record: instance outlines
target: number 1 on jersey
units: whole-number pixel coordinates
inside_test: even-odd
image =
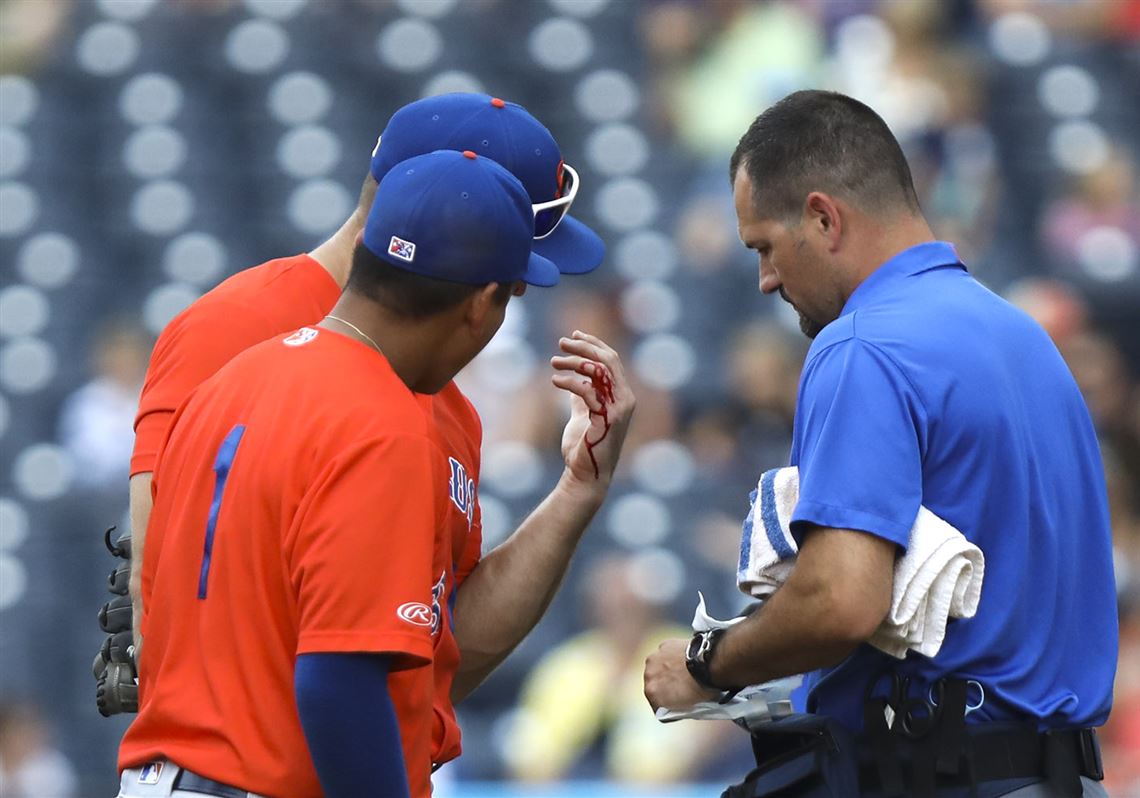
[[[215,475],[215,489],[207,521],[203,557],[201,565],[198,592],[198,599],[206,599],[207,585],[214,536],[226,481],[239,444],[245,430],[245,425],[236,425],[225,438],[219,448],[213,468]]]

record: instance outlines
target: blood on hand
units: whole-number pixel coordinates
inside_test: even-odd
[[[594,453],[594,447],[602,442],[610,432],[611,424],[608,414],[609,405],[614,401],[614,387],[612,379],[607,369],[600,364],[594,362],[591,376],[591,380],[597,401],[601,407],[599,411],[589,410],[589,417],[600,416],[603,423],[603,430],[600,436],[594,441],[590,441],[588,429],[585,438],[585,445],[595,471],[595,479],[600,478],[600,469]]]

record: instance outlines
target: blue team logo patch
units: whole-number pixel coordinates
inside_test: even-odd
[[[153,762],[145,764],[141,767],[137,779],[137,784],[148,785],[154,785],[159,783],[164,763],[160,762]]]
[[[308,327],[303,327],[296,332],[284,339],[283,343],[288,346],[298,347],[308,343],[317,337],[320,332],[316,329]]]
[[[473,516],[476,499],[476,492],[474,480],[469,477],[463,464],[453,457],[449,457],[451,472],[449,482],[449,494],[452,501],[459,510],[466,516],[469,527],[473,521]]]
[[[441,614],[441,603],[446,587],[446,578],[447,572],[444,571],[437,582],[432,588],[431,625],[431,629],[433,636],[438,634],[440,626]]]
[[[389,247],[388,252],[395,257],[408,262],[413,262],[415,255],[415,243],[404,240],[396,236],[392,236]]]

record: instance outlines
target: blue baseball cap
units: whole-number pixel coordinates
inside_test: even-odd
[[[402,107],[391,118],[372,154],[371,173],[379,184],[397,162],[434,150],[468,150],[501,164],[522,183],[532,205],[556,206],[535,210],[537,233],[532,246],[535,252],[554,262],[563,274],[583,274],[594,270],[604,258],[605,245],[594,231],[566,213],[577,189],[577,173],[565,166],[556,141],[547,129],[520,105],[479,93],[449,93],[425,98]],[[552,203],[561,198],[567,202]]]
[[[467,284],[510,283],[519,280],[541,287],[559,283],[559,268],[548,259],[533,252],[533,209],[521,182],[497,162],[468,151],[441,150],[407,159],[394,165],[380,184],[364,228],[363,244],[370,252],[401,269],[437,279]]]

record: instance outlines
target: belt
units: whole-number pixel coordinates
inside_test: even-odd
[[[248,791],[201,776],[185,769],[181,769],[173,784],[174,789],[190,792],[194,792],[219,798],[248,798]]]
[[[1050,781],[1076,771],[1080,775],[1095,780],[1103,780],[1099,745],[1093,728],[1038,733],[1035,728],[1027,727],[994,731],[981,728],[967,733],[966,767],[955,773],[938,772],[934,780],[939,787],[968,786],[973,783],[1010,779],[1039,777]],[[880,773],[875,760],[860,762],[859,779],[863,789],[883,789]],[[903,761],[912,760],[905,744],[894,749]]]

